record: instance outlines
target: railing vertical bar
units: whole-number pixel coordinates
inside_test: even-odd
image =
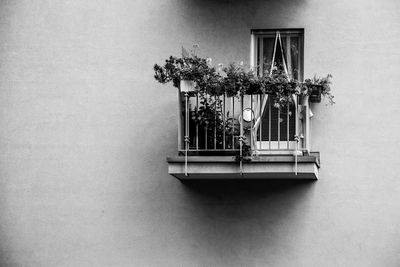
[[[240,125],[240,135],[239,139],[240,153],[240,174],[243,175],[243,150],[244,136],[244,132],[243,125],[244,121],[243,116],[244,98],[243,94],[241,94],[240,99],[240,110],[241,108],[240,114],[241,112],[240,118],[241,116]]]
[[[296,141],[295,161],[295,175],[299,174],[298,173],[298,158],[299,144],[300,138],[299,133],[298,116],[299,99],[298,96],[295,96],[295,132],[295,136],[294,140]]]
[[[232,150],[234,150],[234,143],[235,145],[234,138],[234,132],[235,128],[234,130],[235,125],[234,118],[234,97],[232,97],[232,127],[231,125],[232,129]]]
[[[189,100],[189,96],[188,92],[185,92],[185,135],[184,139],[185,143],[185,176],[188,176],[188,157],[189,139],[189,109],[188,104]]]
[[[209,149],[208,148],[208,128],[206,125],[205,130],[205,150]],[[207,97],[208,97],[206,92],[205,95],[205,100],[208,101]]]
[[[184,129],[183,126],[183,119],[184,119],[182,115],[183,113],[182,108],[183,110],[182,103],[183,105],[181,92],[182,91],[178,90],[178,100],[179,104],[178,109],[178,151],[180,151],[184,149],[183,146],[184,143],[182,138],[183,136]]]
[[[225,135],[225,131],[226,125],[225,118],[226,114],[225,113],[226,109],[225,104],[226,106],[226,92],[223,96],[223,149],[227,148],[226,147],[225,140],[226,142],[225,137],[226,139]]]
[[[306,131],[305,129],[306,135],[305,133],[306,144],[307,154],[310,153],[311,134],[310,133],[310,104],[307,100],[306,109]]]
[[[260,151],[262,148],[262,123],[263,119],[261,116],[260,121],[259,127],[260,143]],[[263,111],[262,108],[262,102],[265,100],[263,99],[262,98],[260,94],[260,113],[261,115]],[[268,97],[266,96],[264,95],[264,97]]]
[[[278,121],[277,119],[278,127],[278,151],[280,148],[280,118],[281,120],[280,115],[280,106],[278,109]]]
[[[264,54],[263,43],[264,41],[262,37],[259,37],[259,63],[258,61],[259,65],[259,76],[263,76],[264,72],[264,59],[263,61]]]
[[[299,118],[298,113],[299,102],[299,98],[298,96],[294,96],[296,97],[295,108],[295,136],[296,136],[298,140],[299,138],[299,120],[298,122]],[[296,142],[299,143],[299,140]]]
[[[217,105],[218,107],[217,102],[217,98],[218,97],[214,96],[214,101],[215,105],[214,110],[214,149],[216,149],[217,140],[216,136],[217,132]]]
[[[209,149],[208,148],[208,137],[207,139],[208,135],[208,127],[205,127],[205,150]]]
[[[196,150],[200,149],[199,148],[199,132],[198,121],[196,121]],[[196,94],[196,114],[197,116],[195,117],[198,117],[199,101],[198,91]]]
[[[253,146],[253,139],[252,135],[253,123],[253,96],[251,93],[250,98],[250,108],[251,112],[250,117],[251,121],[251,125],[250,130],[251,128],[250,135],[250,143],[251,149],[256,149]]]
[[[289,107],[289,103],[287,103],[287,148],[289,151],[289,126],[290,128],[289,119],[289,110],[290,112]]]
[[[189,122],[190,124],[189,115],[190,115],[189,112],[189,104],[190,98],[189,93],[187,93],[186,100],[186,120],[187,134],[186,134],[188,142],[188,148],[189,150],[189,145],[190,127]]]
[[[269,112],[268,121],[268,134],[269,148],[271,151],[271,113],[272,109],[271,107],[272,103],[270,97],[268,100],[268,108]]]

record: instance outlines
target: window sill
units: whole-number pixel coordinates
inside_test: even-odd
[[[199,179],[314,179],[318,179],[318,170],[320,165],[319,152],[311,152],[309,156],[297,156],[297,175],[296,171],[295,157],[291,155],[262,155],[254,159],[250,162],[243,162],[243,167],[241,172],[240,165],[236,160],[234,156],[188,156],[187,163],[187,177],[185,174],[185,156],[179,156],[167,157],[169,173],[175,177],[182,180]]]

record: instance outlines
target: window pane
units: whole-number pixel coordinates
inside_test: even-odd
[[[284,69],[283,59],[285,59],[285,63],[287,66],[286,62],[285,49],[286,46],[285,39],[281,39],[282,41],[282,48],[280,42],[277,42],[276,52],[275,57],[275,62],[276,66],[280,71],[284,73],[285,72]],[[282,53],[283,51],[283,55]]]
[[[269,75],[270,73],[274,48],[275,41],[275,37],[271,38],[271,37],[267,38],[263,38],[263,75]],[[283,58],[285,58],[285,62],[287,66],[287,58],[286,53],[287,55],[286,46],[286,38],[282,38],[282,48],[279,42],[277,42],[276,50],[275,55],[274,62],[275,66],[279,68],[283,73],[284,71]]]
[[[271,141],[278,141],[278,121],[280,124],[280,141],[287,141],[287,107],[280,108],[282,109],[278,112],[278,108],[271,106]],[[270,101],[269,101],[262,119],[262,141],[269,141],[269,109]],[[295,129],[295,121],[294,119],[295,109],[294,105],[290,105],[289,110],[289,141],[294,141]],[[279,113],[279,117],[278,118],[278,113]]]
[[[263,38],[263,62],[262,71],[263,75],[269,75],[271,67],[274,45],[275,38],[267,37],[269,38]]]
[[[299,37],[296,37],[292,36],[290,40],[291,43],[290,46],[291,63],[292,69],[291,74],[292,72],[292,78],[299,80],[300,78],[300,68],[299,61],[300,63],[299,56],[300,58],[299,47]]]

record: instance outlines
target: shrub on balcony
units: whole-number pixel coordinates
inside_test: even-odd
[[[327,97],[330,104],[334,104],[333,97],[330,86],[332,77],[330,74],[325,77],[319,78],[315,76],[313,79],[307,79],[303,82],[301,82],[288,78],[281,68],[275,67],[271,75],[259,77],[251,70],[244,68],[242,64],[237,65],[233,63],[222,69],[221,73],[217,72],[215,68],[211,66],[209,60],[192,55],[191,57],[185,57],[179,58],[171,56],[166,60],[163,66],[156,64],[154,66],[155,73],[154,77],[158,82],[163,83],[172,82],[174,86],[178,88],[181,80],[190,80],[195,82],[195,87],[198,92],[205,93],[212,96],[219,96],[225,94],[229,97],[250,94],[268,94],[273,96],[275,107],[281,107],[293,103],[293,96],[310,96],[311,102],[320,102],[321,95]]]
[[[250,70],[246,70],[242,65],[236,65],[235,63],[231,63],[229,66],[224,68],[225,77],[220,79],[221,87],[228,97],[237,96],[238,94],[242,95],[251,93],[249,91],[254,91],[257,93],[261,93],[260,88],[261,90],[261,84],[254,74],[254,72]]]
[[[172,82],[174,86],[178,88],[181,80],[190,80],[196,82],[197,86],[204,88],[211,85],[218,76],[216,72],[215,68],[209,66],[206,59],[195,56],[178,58],[176,57],[170,56],[165,62],[163,66],[155,64],[153,68],[155,72],[154,78],[161,83],[165,83]]]

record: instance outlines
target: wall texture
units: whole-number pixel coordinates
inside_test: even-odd
[[[400,68],[400,2],[395,0],[334,1],[304,0],[236,1],[220,0],[98,1],[2,0],[0,4],[0,266],[400,266],[400,166],[397,154],[400,144],[399,132],[400,90],[397,79]],[[332,73],[337,104],[331,108],[321,104],[314,107],[313,130],[313,149],[322,152],[322,166],[318,182],[238,182],[183,184],[167,174],[166,155],[176,153],[177,115],[177,89],[155,83],[151,67],[171,54],[179,55],[181,44],[189,48],[194,42],[201,45],[200,55],[213,57],[215,63],[249,59],[251,28],[305,28],[305,76]]]

